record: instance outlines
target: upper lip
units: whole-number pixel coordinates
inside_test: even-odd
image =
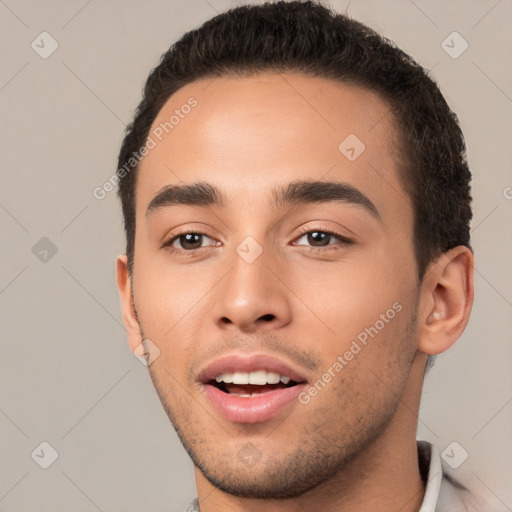
[[[245,372],[249,372],[261,370],[265,370],[268,372],[274,372],[287,377],[298,383],[306,382],[306,378],[297,370],[283,361],[273,356],[261,354],[254,354],[250,355],[244,354],[231,354],[216,359],[199,372],[198,377],[198,381],[205,383],[212,381],[217,376],[224,373]]]

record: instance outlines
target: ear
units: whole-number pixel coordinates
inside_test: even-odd
[[[117,259],[117,269],[116,267],[118,289],[120,294],[121,307],[123,316],[124,324],[127,332],[130,348],[133,352],[141,344],[142,340],[140,332],[140,328],[132,298],[132,289],[130,276],[128,268],[127,259],[127,255],[120,255]]]
[[[421,294],[419,312],[419,337],[418,350],[429,355],[434,355],[443,352],[452,346],[462,334],[468,322],[472,307],[474,296],[473,276],[474,272],[474,257],[472,252],[468,247],[458,246],[441,255],[439,259],[431,264],[427,269],[421,288]]]

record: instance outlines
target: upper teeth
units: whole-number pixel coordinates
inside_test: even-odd
[[[238,384],[238,385],[249,384],[261,385],[270,384],[276,384],[280,382],[286,385],[290,382],[290,378],[274,372],[268,372],[264,370],[259,371],[226,373],[220,374],[215,377],[216,382],[221,383],[219,382]]]

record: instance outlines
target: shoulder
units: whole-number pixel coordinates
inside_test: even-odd
[[[511,510],[497,502],[491,502],[483,497],[480,487],[476,485],[474,479],[471,474],[452,469],[442,460],[436,447],[424,441],[418,441],[418,451],[421,469],[427,483],[427,492],[431,487],[434,494],[437,490],[437,499],[432,499],[431,506],[435,503],[435,512],[502,512]],[[425,502],[426,510],[432,510]]]
[[[469,488],[452,475],[443,467],[443,475],[436,508],[436,512],[482,512],[486,511],[491,512],[491,510],[482,508],[484,504]]]

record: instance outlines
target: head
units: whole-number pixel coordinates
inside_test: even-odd
[[[148,369],[164,407],[192,459],[208,481],[227,492],[241,496],[282,498],[302,494],[330,477],[394,431],[393,423],[402,418],[412,432],[417,423],[403,405],[406,397],[417,405],[428,358],[449,348],[461,335],[470,314],[473,289],[469,224],[471,217],[469,179],[463,136],[456,118],[428,73],[392,43],[357,21],[310,2],[290,2],[238,7],[213,18],[172,45],[147,80],[142,100],[124,138],[119,157],[119,190],[126,232],[126,255],[118,258],[118,282],[132,351],[147,337],[161,352]],[[205,391],[204,372],[222,355],[272,355],[304,379],[299,398],[265,421],[230,421],[213,409]],[[257,465],[244,465],[244,449],[257,454]]]

